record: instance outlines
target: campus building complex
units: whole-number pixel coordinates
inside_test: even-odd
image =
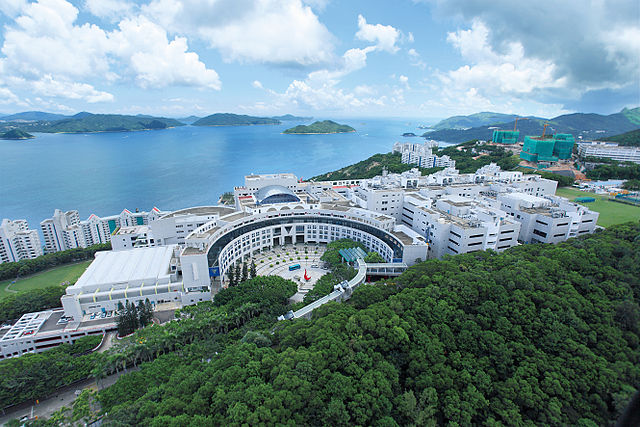
[[[26,220],[15,220],[3,219],[0,225],[0,263],[11,262],[16,262],[25,259],[35,258],[43,254],[42,246],[40,240],[37,230],[30,229]]]
[[[422,168],[445,167],[455,167],[455,161],[446,155],[440,156],[433,154],[432,150],[438,146],[437,141],[427,141],[423,144],[417,143],[404,143],[396,142],[393,147],[393,151],[402,154],[402,163],[409,164],[414,164]]]
[[[632,162],[640,164],[640,147],[626,146],[620,146],[616,143],[594,142],[586,142],[582,143],[578,143],[578,154],[581,158],[594,157],[611,159],[620,162]]]
[[[522,243],[557,242],[594,231],[598,214],[554,195],[557,183],[538,176],[503,170],[492,163],[470,174],[461,174],[451,167],[424,177],[417,168],[399,174],[384,174],[371,179],[312,182],[302,182],[293,174],[248,175],[243,186],[234,187],[234,206],[199,206],[166,213],[151,213],[138,224],[121,220],[109,234],[113,251],[98,252],[94,261],[76,283],[68,288],[62,299],[63,311],[31,313],[10,328],[0,329],[0,357],[12,357],[62,342],[71,342],[78,337],[116,328],[115,319],[107,317],[122,304],[149,299],[155,309],[169,305],[177,307],[211,299],[212,295],[227,284],[227,274],[236,263],[246,261],[260,252],[284,245],[303,243],[317,245],[347,238],[363,243],[367,251],[377,251],[386,263],[370,266],[392,270],[396,264],[399,272],[421,260],[483,250],[502,251]],[[69,229],[78,224],[77,215],[56,212],[60,223]],[[362,281],[369,267],[358,261],[358,280]]]

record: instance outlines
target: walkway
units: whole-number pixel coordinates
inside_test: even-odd
[[[388,277],[389,276],[398,276],[408,268],[407,264],[403,263],[375,263],[367,264],[360,257],[357,261],[358,272],[354,278],[348,282],[345,281],[334,287],[334,291],[327,295],[305,306],[293,313],[292,319],[301,318],[310,318],[313,310],[331,301],[343,301],[350,298],[354,289],[364,282],[367,276],[375,275]],[[284,320],[285,316],[280,316],[278,320]]]
[[[49,417],[55,412],[64,406],[71,408],[77,396],[76,391],[85,389],[94,390],[98,390],[98,385],[94,379],[90,378],[62,388],[53,391],[54,394],[48,398],[35,405],[29,404],[22,404],[10,409],[4,414],[0,416],[0,425],[4,425],[12,419],[19,419],[25,416],[30,416],[33,405],[33,415],[41,419],[44,417]],[[101,390],[114,384],[121,375],[138,369],[140,368],[128,368],[126,372],[122,371],[118,373],[107,376],[99,381],[99,389]]]
[[[357,260],[358,271],[355,277],[348,282],[345,281],[335,286],[333,292],[321,298],[293,313],[293,318],[302,318],[300,317],[310,318],[312,311],[317,308],[331,301],[342,301],[350,298],[353,291],[356,288],[366,280],[367,264],[361,259]]]

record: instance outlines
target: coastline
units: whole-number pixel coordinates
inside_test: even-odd
[[[196,125],[192,124],[188,126],[205,127],[225,127],[244,126],[253,126],[274,125],[278,125],[283,123],[263,123],[253,124],[247,123],[245,124],[230,124],[210,125]]]
[[[358,131],[354,130],[353,131],[335,132],[321,132],[317,133],[309,132],[301,132],[289,133],[281,132],[281,134],[288,135],[321,135],[338,134],[351,133],[355,133]]]

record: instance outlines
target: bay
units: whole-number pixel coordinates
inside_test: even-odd
[[[288,122],[278,125],[219,127],[203,127],[187,126],[157,131],[80,134],[36,134],[36,139],[25,141],[0,141],[0,218],[27,219],[32,228],[39,228],[40,221],[51,216],[56,208],[66,210],[77,209],[82,220],[93,214],[100,216],[117,214],[125,208],[147,210],[156,206],[162,210],[173,210],[191,206],[216,204],[221,194],[243,184],[245,174],[292,172],[300,178],[308,178],[352,164],[377,153],[390,152],[395,141],[424,141],[420,138],[402,138],[404,132],[419,132],[416,126],[425,122],[405,119],[351,119],[338,121],[354,127],[357,133],[325,135],[283,135],[281,131],[300,123]]]

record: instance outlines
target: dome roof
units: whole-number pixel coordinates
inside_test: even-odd
[[[298,202],[301,200],[291,190],[283,186],[279,185],[270,185],[261,188],[255,193],[255,197],[258,204],[281,203],[292,202]]]

